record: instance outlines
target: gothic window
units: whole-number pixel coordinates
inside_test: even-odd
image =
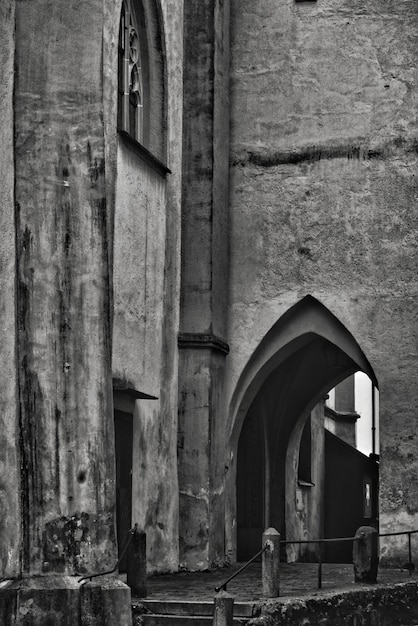
[[[124,0],[121,13],[119,37],[119,123],[120,129],[126,131],[137,141],[142,142],[143,138],[143,107],[144,103],[143,82],[143,68],[139,27],[133,4],[130,0]]]
[[[154,157],[164,163],[166,159],[165,130],[165,105],[166,95],[165,84],[164,41],[161,18],[156,0],[123,0],[121,11],[118,54],[118,130],[129,140],[133,139]]]
[[[298,476],[299,483],[307,484],[311,484],[312,447],[311,430],[311,417],[309,416],[305,424],[302,434],[300,445],[299,453]]]

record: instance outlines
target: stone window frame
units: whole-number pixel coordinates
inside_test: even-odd
[[[119,28],[118,51],[118,112],[119,118],[118,123],[119,129],[126,132],[139,142],[143,143],[144,121],[143,109],[144,105],[144,83],[143,79],[144,53],[144,45],[143,40],[145,33],[140,31],[137,14],[133,0],[123,0],[122,4]]]
[[[118,132],[148,164],[164,175],[170,172],[166,164],[167,156],[167,134],[166,121],[167,101],[165,56],[165,45],[162,16],[159,4],[156,0],[122,0],[119,26],[118,49]]]

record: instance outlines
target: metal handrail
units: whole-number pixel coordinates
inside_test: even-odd
[[[322,551],[322,547],[324,543],[340,542],[351,541],[362,541],[364,538],[364,533],[362,533],[358,536],[352,537],[328,538],[312,540],[286,540],[279,542],[284,545],[295,544],[299,545],[304,544],[315,543],[319,544],[318,567],[318,589],[322,589]]]
[[[354,537],[329,538],[327,539],[305,540],[286,540],[279,542],[284,545],[293,544],[304,544],[315,543],[319,544],[318,575],[318,589],[322,589],[322,546],[324,543],[341,541],[340,542],[348,541],[363,540],[364,535],[363,532],[360,536]],[[411,577],[414,566],[412,560],[412,556],[411,535],[417,533],[418,533],[418,529],[413,529],[415,530],[381,533],[377,536],[382,537],[408,535],[408,561],[407,568]]]
[[[418,529],[415,530],[405,531],[396,532],[384,533],[379,534],[379,537],[394,536],[396,536],[406,534],[413,534],[418,533]]]
[[[136,532],[138,527],[138,523],[135,523],[134,527],[129,530],[129,536],[121,553],[113,569],[93,574],[84,575],[83,577],[79,578],[78,582],[80,583],[85,580],[90,580],[90,581],[94,578],[110,574],[115,572],[118,568],[119,564],[125,555],[128,548],[132,539]]]
[[[280,540],[280,545],[299,544],[318,543],[320,546],[318,566],[318,588],[322,589],[322,544],[328,542],[349,541],[362,540],[364,535],[357,537],[349,537],[325,539],[309,540]],[[214,588],[217,593],[222,590],[226,590],[228,584],[258,558],[261,554],[265,552],[268,547],[267,543],[263,548],[248,561],[238,570],[233,574],[221,585]]]
[[[318,570],[318,589],[322,589],[322,546],[326,543],[363,541],[365,535],[362,532],[359,536],[349,537],[328,538],[308,540],[280,540],[280,545],[286,545],[295,544],[297,545],[314,543],[319,545]],[[414,529],[414,530],[385,533],[381,533],[377,536],[382,537],[408,535],[408,555],[409,559],[408,564],[409,575],[411,575],[414,568],[412,561],[411,535],[417,533],[418,533],[418,529]],[[269,547],[266,545],[256,554],[238,570],[227,579],[224,583],[217,587],[215,587],[215,591],[218,592],[222,590],[226,590],[227,584],[235,578],[260,556]]]
[[[329,538],[309,540],[281,540],[280,543],[285,545],[292,544],[299,544],[318,543],[335,542],[348,541],[352,541],[362,539],[362,535],[358,537],[349,537],[333,538]]]
[[[379,534],[379,537],[398,536],[406,534],[408,535],[408,560],[407,569],[409,570],[409,574],[411,577],[412,571],[416,568],[412,561],[412,556],[411,535],[417,533],[418,533],[418,528],[413,530],[396,532],[384,533]]]
[[[233,574],[221,585],[217,587],[214,588],[217,593],[222,590],[226,591],[227,584],[237,576],[244,570],[253,562],[263,553],[268,549],[268,545],[267,544],[256,554],[238,570]]]

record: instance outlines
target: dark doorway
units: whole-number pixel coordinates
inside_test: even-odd
[[[131,527],[132,503],[132,454],[133,422],[132,415],[121,411],[115,410],[114,414],[115,436],[116,468],[116,511],[117,533],[119,558],[128,538],[128,533]],[[127,566],[127,559],[125,554],[119,565],[119,570],[121,573],[126,572]]]
[[[378,463],[376,457],[364,455],[341,439],[325,430],[325,503],[324,535],[329,538],[354,536],[359,527],[365,525],[378,528]],[[352,562],[352,542],[325,544],[324,559],[329,562],[348,563]]]
[[[259,415],[249,413],[241,433],[237,461],[237,561],[246,561],[253,557],[261,549],[262,535],[264,528],[264,437],[263,422]]]

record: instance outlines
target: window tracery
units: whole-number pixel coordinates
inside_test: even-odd
[[[133,4],[130,0],[124,0],[121,13],[119,37],[119,123],[120,129],[126,131],[140,143],[143,139],[143,103],[144,105],[142,62],[140,35],[138,24]]]
[[[163,24],[157,0],[121,0],[121,7],[118,52],[118,130],[122,141],[129,143],[141,157],[154,167],[157,161],[159,170],[168,171],[166,164],[167,155],[166,134],[166,103],[165,50]]]

